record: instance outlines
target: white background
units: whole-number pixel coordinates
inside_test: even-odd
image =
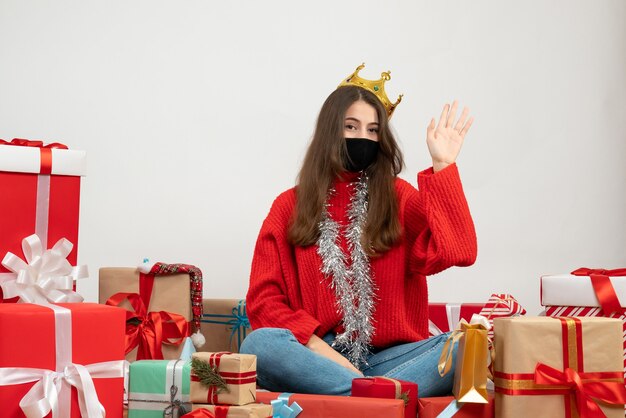
[[[415,184],[416,173],[430,164],[425,142],[425,128],[431,117],[439,115],[442,105],[456,98],[469,105],[476,120],[458,162],[478,234],[479,256],[474,267],[451,269],[429,279],[431,301],[482,302],[493,292],[512,292],[532,314],[539,311],[539,275],[567,272],[581,266],[613,268],[626,265],[626,4],[623,0],[495,1],[196,1],[44,1],[0,0],[0,136],[59,141],[88,152],[88,172],[82,186],[79,262],[89,265],[92,277],[78,287],[88,300],[97,300],[97,271],[100,266],[133,266],[148,256],[152,261],[185,262],[201,266],[205,276],[205,298],[232,298],[245,296],[252,253],[258,230],[276,194],[293,185],[322,101],[361,61],[367,64],[362,76],[376,79],[383,70],[393,71],[387,90],[391,98],[406,94],[391,120],[405,154],[406,167],[401,176]]]

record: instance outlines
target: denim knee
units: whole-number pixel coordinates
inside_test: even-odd
[[[246,336],[242,343],[239,351],[243,354],[258,354],[259,351],[287,338],[295,338],[289,330],[281,328],[261,328],[254,330]]]

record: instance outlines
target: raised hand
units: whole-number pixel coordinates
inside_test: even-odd
[[[433,118],[427,128],[427,143],[433,164],[433,168],[435,172],[439,171],[456,161],[465,137],[474,120],[472,116],[468,121],[467,118],[470,110],[465,106],[459,119],[455,124],[455,119],[458,106],[458,102],[455,100],[452,105],[446,104],[443,109],[439,122],[435,128],[435,119]]]

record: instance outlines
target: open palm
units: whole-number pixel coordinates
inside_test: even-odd
[[[434,170],[438,171],[455,162],[463,143],[464,138],[473,122],[473,117],[468,119],[469,109],[464,108],[458,121],[455,122],[456,114],[459,103],[455,100],[452,105],[446,104],[443,110],[438,124],[435,127],[435,119],[433,118],[427,128],[427,144],[433,163]]]

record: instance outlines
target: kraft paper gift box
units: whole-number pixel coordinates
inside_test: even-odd
[[[252,403],[239,406],[229,405],[193,404],[192,409],[194,411],[185,418],[203,418],[212,416],[216,418],[273,418],[272,409],[271,405]],[[210,413],[205,413],[207,411]]]
[[[416,383],[384,377],[365,377],[363,378],[357,378],[353,379],[352,384],[351,395],[358,397],[386,398],[393,399],[402,399],[405,403],[405,417],[415,417],[417,414],[417,409],[418,387]]]
[[[622,324],[620,320],[604,318],[579,318],[519,317],[515,318],[498,318],[494,320],[496,357],[494,367],[494,373],[496,417],[514,418],[519,417],[547,418],[564,417],[601,417],[603,413],[608,417],[623,418],[626,393],[622,371]]]
[[[147,312],[164,312],[182,315],[187,322],[192,320],[192,305],[190,297],[190,278],[189,274],[160,275],[156,276],[142,273],[136,268],[114,267],[106,267],[99,270],[99,302],[104,304],[112,296],[119,293],[134,293],[139,294]],[[176,345],[162,345],[163,359],[179,359],[183,349],[183,343]],[[127,301],[118,305],[132,312],[136,309]],[[130,361],[137,359],[137,349],[133,349],[126,357]]]
[[[256,371],[257,359],[255,355],[244,354],[196,352],[192,354],[192,364],[190,394],[191,403],[208,404],[243,405],[256,402]]]
[[[372,398],[364,397],[320,395],[308,394],[296,394],[286,393],[282,394],[273,392],[257,391],[257,401],[262,403],[271,404],[275,412],[284,405],[293,409],[297,408],[302,410],[296,418],[326,418],[331,417],[354,418],[405,418],[405,408],[404,401],[397,399]]]
[[[129,372],[130,388],[128,412],[128,418],[161,418],[165,416],[173,418],[179,418],[186,413],[191,411],[191,404],[189,400],[190,382],[190,361],[178,360],[139,360],[130,364]]]
[[[418,418],[424,418],[450,417],[459,418],[493,418],[495,413],[494,402],[494,394],[488,391],[488,403],[463,403],[457,402],[453,396],[418,398]]]
[[[223,351],[238,352],[242,341],[251,330],[249,321],[246,313],[245,300],[229,299],[203,299],[203,314],[201,320],[201,326],[200,330],[207,342],[198,350],[209,352],[218,352]]]
[[[44,248],[51,248],[63,237],[75,245],[67,257],[72,266],[77,265],[80,189],[81,176],[85,176],[86,164],[85,151],[69,150],[62,144],[51,144],[46,146],[40,141],[30,141],[14,139],[10,144],[0,139],[0,196],[3,196],[0,210],[0,260],[6,253],[22,254],[22,240],[33,234],[38,234]],[[0,265],[0,282],[15,279],[16,275]]]
[[[612,270],[580,268],[568,274],[541,276],[541,303],[545,308],[545,315],[553,317],[567,316],[582,317],[606,317],[619,319],[623,322],[624,374],[626,378],[626,269],[616,269]]]
[[[29,410],[30,416],[45,416],[55,418],[81,418],[79,399],[84,399],[91,411],[105,409],[107,418],[121,418],[124,383],[124,337],[125,313],[123,309],[88,303],[45,305],[21,304],[0,304],[0,328],[4,336],[0,339],[0,401],[3,417],[17,418],[26,416],[19,404]],[[56,414],[49,414],[50,408],[58,400],[58,410]],[[45,386],[54,381],[58,382],[56,386]],[[92,412],[90,416],[97,416]]]

